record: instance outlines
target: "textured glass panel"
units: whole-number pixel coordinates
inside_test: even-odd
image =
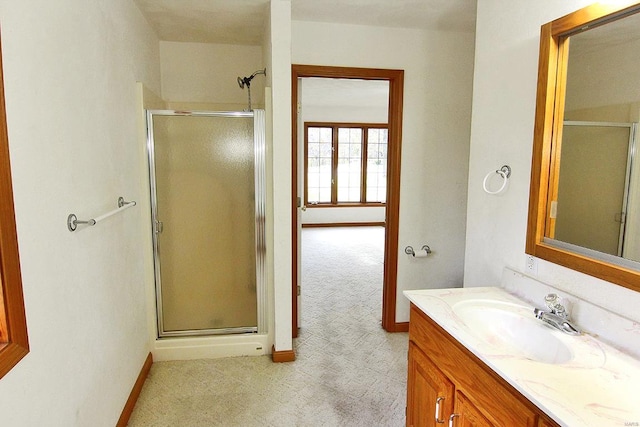
[[[255,235],[253,119],[244,117],[207,117],[155,116],[154,120],[156,187],[158,210],[158,220],[163,222],[164,230],[159,236],[161,270],[163,322],[165,331],[214,329],[257,326]]]

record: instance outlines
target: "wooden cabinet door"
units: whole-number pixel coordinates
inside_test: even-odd
[[[538,427],[559,427],[558,424],[553,421],[546,419],[542,416],[541,415],[538,423]]]
[[[454,416],[454,422],[451,424],[456,427],[492,427],[493,425],[482,413],[478,408],[472,404],[464,394],[458,391],[455,396]]]
[[[409,342],[407,401],[407,427],[443,427],[453,409],[454,386],[413,342]]]

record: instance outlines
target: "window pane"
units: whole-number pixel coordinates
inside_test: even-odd
[[[332,128],[320,128],[320,141],[323,142],[329,142],[329,144],[332,140]]]
[[[311,142],[319,142],[319,128],[313,127],[314,128],[310,127],[308,129],[308,141]]]
[[[338,131],[338,141],[341,142],[349,142],[349,129],[347,128],[339,128]]]
[[[350,135],[349,142],[361,144],[362,138],[362,129],[358,128],[354,128],[350,129]]]
[[[338,163],[337,180],[338,202],[360,202],[361,182],[362,141],[362,129],[358,128],[339,128],[338,135]]]
[[[341,158],[348,158],[349,156],[349,148],[350,144],[344,143],[339,143],[338,148],[338,157]]]
[[[361,159],[362,155],[362,144],[360,143],[353,143],[349,144],[349,157],[352,159]]]
[[[308,201],[310,202],[319,200],[320,191],[318,187],[309,187],[308,192]]]
[[[326,158],[331,158],[332,156],[332,146],[331,142],[322,142],[318,145],[319,147],[319,156]]]
[[[320,189],[320,195],[319,200],[322,202],[330,203],[331,201],[331,188],[329,187],[323,187],[321,188]]]
[[[308,141],[307,150],[307,173],[306,182],[308,203],[331,203],[331,162],[332,152],[331,148],[332,132],[332,128],[309,127],[307,137]]]
[[[366,195],[367,201],[375,201],[383,203],[387,202],[386,201],[386,188],[378,187],[367,187]]]
[[[366,169],[367,179],[366,202],[386,202],[387,167],[388,129],[375,129],[368,129],[367,162],[367,171]]]

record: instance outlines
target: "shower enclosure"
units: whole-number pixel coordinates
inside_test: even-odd
[[[147,115],[148,142],[158,333],[158,337],[231,334],[264,332],[265,325],[265,291],[265,142],[264,111],[234,112],[179,112],[167,110],[148,110]]]

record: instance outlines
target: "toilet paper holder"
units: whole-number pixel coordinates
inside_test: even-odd
[[[405,254],[410,255],[414,257],[416,256],[414,248],[411,246],[406,246],[404,250]],[[423,245],[421,249],[421,250],[426,251],[427,254],[431,254],[432,251],[428,245]]]

